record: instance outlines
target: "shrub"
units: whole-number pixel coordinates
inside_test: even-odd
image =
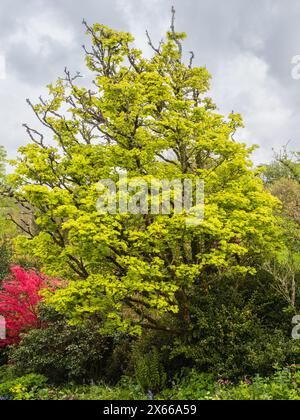
[[[12,273],[11,277],[4,281],[2,290],[0,293],[0,315],[4,316],[6,321],[6,326],[7,338],[4,340],[0,340],[0,348],[18,342],[20,338],[21,333],[30,329],[42,327],[38,315],[38,304],[42,298],[40,294],[40,290],[47,288],[53,281],[36,273],[33,271],[26,272],[23,268],[16,266],[11,269]]]
[[[0,384],[0,399],[17,400],[32,400],[36,399],[37,391],[42,388],[46,386],[47,379],[41,375],[31,374],[1,383]]]
[[[139,400],[148,399],[146,394],[137,383],[132,382],[132,379],[124,377],[122,381],[117,386],[111,387],[103,384],[91,386],[68,386],[56,388],[46,388],[39,390],[37,397],[42,400]]]
[[[255,377],[252,382],[248,380],[245,382],[241,382],[239,386],[235,387],[233,386],[221,386],[213,399],[222,400],[300,400],[300,369],[291,368],[289,369],[277,370],[276,374],[269,378],[263,378],[259,376]]]
[[[132,345],[134,341],[131,337],[122,334],[114,336],[114,345],[110,356],[106,363],[105,374],[106,383],[112,385],[116,385],[120,381],[123,376],[129,375],[133,373],[133,370],[131,365],[132,351]]]
[[[235,279],[220,278],[210,287],[209,294],[203,293],[200,288],[190,297],[191,329],[187,334],[175,338],[173,345],[169,350],[169,358],[181,359],[183,365],[191,367],[199,371],[212,373],[216,377],[227,377],[237,382],[246,375],[252,376],[258,373],[268,375],[274,372],[273,366],[277,364],[283,366],[290,362],[299,362],[299,343],[295,343],[291,338],[291,316],[284,313],[284,305],[276,305],[276,316],[272,317],[265,314],[269,312],[269,306],[276,303],[275,297],[271,295],[262,302],[257,302],[256,296],[257,286],[254,279],[242,281]]]
[[[39,329],[34,329],[23,335],[21,341],[18,346],[11,347],[9,354],[10,362],[14,364],[17,374],[21,375],[34,372],[42,374],[48,377],[51,382],[56,383],[62,383],[68,381],[73,381],[81,383],[95,380],[104,379],[108,361],[113,350],[114,344],[114,336],[100,336],[98,324],[93,323],[89,323],[85,326],[69,326],[64,318],[60,317],[54,321],[48,322],[47,328]]]
[[[3,365],[1,366],[0,367],[0,383],[1,383],[15,379],[16,376],[15,375],[14,370],[12,365]]]
[[[162,398],[169,400],[203,400],[213,394],[216,387],[214,381],[214,376],[204,373],[200,373],[192,369],[187,375],[176,379],[178,380],[173,381],[173,385],[172,389],[166,390],[161,393]]]

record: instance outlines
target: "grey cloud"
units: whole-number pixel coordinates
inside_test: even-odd
[[[87,42],[81,22],[83,17],[90,22],[100,22],[121,30],[130,30],[136,37],[137,44],[147,49],[145,29],[149,29],[155,41],[159,40],[169,25],[171,4],[177,8],[177,30],[188,32],[185,51],[194,50],[197,65],[206,65],[213,76],[212,92],[224,114],[234,109],[243,112],[247,129],[239,135],[250,144],[259,142],[262,148],[257,155],[258,160],[271,159],[272,147],[278,148],[290,139],[294,139],[293,148],[299,147],[300,131],[300,82],[291,78],[291,58],[300,53],[300,29],[298,24],[300,16],[300,4],[298,0],[283,1],[279,0],[200,0],[86,0],[82,2],[78,0],[0,0],[0,52],[6,55],[8,76],[7,81],[0,81],[0,125],[1,143],[5,144],[11,155],[15,154],[16,147],[27,141],[18,127],[20,123],[28,119],[28,111],[23,101],[28,94],[34,98],[48,82],[55,80],[60,75],[66,65],[74,71],[83,69],[83,53],[80,45]],[[6,126],[5,121],[9,121],[9,130]]]

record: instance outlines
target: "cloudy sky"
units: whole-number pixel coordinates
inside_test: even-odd
[[[211,95],[222,113],[226,114],[233,110],[243,115],[246,127],[240,134],[240,140],[252,144],[260,144],[260,150],[255,153],[255,162],[260,163],[270,160],[273,154],[272,149],[278,149],[290,140],[290,149],[300,149],[300,81],[292,77],[292,58],[300,54],[300,0],[94,0],[0,0],[0,55],[5,58],[6,73],[4,78],[2,61],[0,57],[0,144],[5,146],[11,159],[15,156],[19,146],[27,142],[22,123],[37,124],[24,100],[28,97],[34,101],[40,94],[45,94],[45,85],[62,75],[65,66],[74,71],[78,70],[85,74],[82,46],[86,41],[81,21],[84,17],[89,23],[100,22],[117,29],[132,32],[136,39],[136,44],[149,54],[145,36],[145,29],[149,30],[155,40],[159,40],[169,26],[171,4],[177,9],[177,30],[187,32],[186,51],[195,51],[197,64],[206,66],[213,76]]]

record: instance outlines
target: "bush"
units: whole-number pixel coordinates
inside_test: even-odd
[[[222,400],[300,400],[300,369],[291,368],[290,369],[278,370],[275,375],[270,378],[263,378],[259,376],[255,377],[252,382],[248,380],[245,382],[241,382],[240,385],[236,387],[232,386],[221,386],[213,399]]]
[[[51,387],[38,390],[37,399],[44,400],[116,400],[142,400],[147,399],[147,395],[143,391],[140,386],[132,382],[131,378],[124,378],[120,383],[120,384],[114,387],[110,387],[105,385],[83,386],[68,386],[56,388]]]
[[[300,367],[292,366],[284,369],[277,369],[275,374],[268,378],[257,376],[252,380],[245,378],[237,386],[228,380],[220,380],[215,384],[213,376],[195,371],[183,371],[181,377],[177,377],[173,382],[173,387],[155,395],[156,400],[241,400],[300,400]],[[89,386],[85,385],[77,386],[68,384],[64,386],[55,387],[46,385],[46,378],[40,375],[29,375],[18,378],[11,378],[11,369],[7,366],[4,370],[0,368],[0,377],[6,380],[0,384],[0,399],[31,400],[147,400],[147,393],[130,378],[124,377],[117,386],[109,387],[103,384]]]
[[[4,365],[0,366],[0,383],[4,383],[5,382],[10,381],[16,378],[14,370],[14,367],[11,365]]]
[[[174,381],[172,389],[166,390],[161,393],[162,398],[168,400],[203,400],[213,394],[216,387],[213,376],[205,373],[200,373],[192,369],[186,376],[183,376]]]
[[[116,385],[120,381],[123,376],[129,375],[133,373],[133,370],[131,366],[132,352],[133,338],[122,334],[114,336],[114,342],[111,354],[108,359],[106,365],[104,376],[107,383],[111,385]]]
[[[212,373],[217,379],[226,377],[237,382],[246,375],[252,376],[258,373],[262,375],[268,375],[274,372],[273,366],[277,364],[283,366],[289,363],[299,363],[299,343],[291,339],[291,315],[285,312],[284,305],[276,307],[274,319],[267,315],[269,311],[269,305],[276,304],[276,298],[270,294],[269,301],[264,300],[265,309],[262,302],[257,300],[258,279],[248,279],[241,281],[234,279],[218,278],[210,287],[209,294],[203,293],[200,288],[190,298],[191,325],[186,335],[176,337],[172,346],[169,350],[169,358],[181,359],[181,363],[198,371]]]
[[[5,365],[7,364],[8,360],[8,350],[9,349],[0,347],[0,366]]]
[[[19,378],[0,383],[0,399],[15,400],[33,400],[37,399],[37,393],[39,389],[45,387],[47,380],[43,375],[30,374]]]
[[[69,381],[73,381],[80,383],[101,379],[105,377],[108,361],[114,348],[114,336],[100,336],[98,324],[90,323],[83,327],[78,326],[74,327],[68,325],[65,319],[61,318],[48,324],[47,328],[32,330],[23,336],[19,345],[10,348],[9,356],[10,362],[14,364],[16,373],[22,375],[34,372],[45,375],[53,383],[63,383]]]

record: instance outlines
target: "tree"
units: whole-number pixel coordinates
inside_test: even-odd
[[[0,196],[0,288],[1,286],[1,281],[6,278],[9,273],[9,269],[11,256],[11,248],[8,240],[11,235],[14,231],[12,226],[7,220],[7,214],[9,206],[12,204],[10,200],[6,198]],[[4,148],[0,145],[0,194],[6,184],[5,167],[6,153]]]
[[[5,150],[3,146],[0,146],[0,241],[6,243],[10,239],[16,234],[16,228],[11,221],[12,218],[18,219],[20,215],[18,213],[18,208],[14,205],[14,201],[12,199],[12,192],[8,185],[7,180],[6,169],[7,155]]]
[[[0,347],[2,347],[19,342],[21,332],[25,331],[32,328],[40,328],[41,324],[38,315],[38,304],[42,298],[40,291],[50,286],[51,285],[50,280],[39,275],[32,271],[27,272],[20,267],[13,267],[11,270],[13,275],[3,283],[1,292],[0,293],[0,314],[5,318],[6,326],[6,339],[0,340]]]
[[[285,250],[275,254],[271,260],[264,263],[264,268],[273,278],[273,285],[275,289],[293,311],[298,314],[299,283],[300,277],[300,250],[299,246],[300,234],[300,192],[299,159],[299,153],[289,153],[285,147],[276,157],[275,161],[268,165],[264,173],[264,177],[267,185],[272,194],[280,200],[282,204],[280,211],[282,217],[281,222],[284,233]]]
[[[6,153],[4,147],[0,145],[0,180],[2,183],[5,172],[5,162],[4,164],[6,157]]]
[[[188,63],[184,63],[182,42],[186,34],[176,32],[174,27],[175,13],[173,9],[171,26],[166,38],[156,48],[147,32],[148,40],[153,50],[153,58],[145,59],[140,51],[132,46],[133,38],[129,33],[119,32],[99,24],[91,26],[83,22],[92,42],[91,48],[85,47],[87,66],[95,78],[91,89],[79,85],[79,74],[72,76],[69,71],[53,85],[49,85],[49,99],[43,99],[36,105],[28,102],[40,123],[48,130],[50,138],[25,124],[31,143],[21,148],[14,175],[9,178],[17,200],[33,210],[36,229],[24,224],[25,237],[18,240],[19,249],[41,259],[47,274],[64,276],[70,279],[69,286],[58,291],[48,302],[61,312],[67,313],[74,325],[95,316],[104,320],[104,329],[115,329],[137,334],[145,327],[180,334],[190,330],[189,297],[195,289],[202,288],[204,293],[209,293],[209,277],[218,273],[241,276],[255,272],[254,259],[259,260],[279,246],[276,223],[273,212],[278,202],[264,189],[257,170],[253,169],[250,157],[252,149],[234,139],[235,132],[242,124],[241,115],[233,113],[226,118],[216,112],[215,106],[207,94],[210,76],[205,68],[193,66],[193,53]],[[165,215],[146,214],[100,214],[95,205],[99,197],[99,180],[111,179],[118,185],[120,172],[125,170],[129,180],[142,179],[147,185],[158,180],[196,180],[200,178],[205,181],[205,221],[197,225],[186,224],[186,213]]]
[[[286,167],[290,174],[290,177],[295,180],[299,185],[300,183],[300,152],[294,154],[294,159],[290,159],[286,156],[287,157],[282,157],[280,158],[280,162]]]
[[[1,192],[5,184],[5,166],[6,154],[5,150],[3,146],[0,146],[0,190]],[[7,199],[2,198],[1,196],[0,205],[0,221],[1,235],[1,239],[3,239],[3,234],[6,229],[5,228],[5,213],[7,205]]]

